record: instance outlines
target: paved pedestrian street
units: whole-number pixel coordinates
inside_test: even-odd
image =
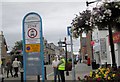
[[[79,80],[76,78],[81,77],[81,79],[85,77],[84,76],[89,74],[90,71],[92,71],[92,67],[90,66],[85,65],[87,64],[81,63],[77,63],[79,64],[75,65],[75,68],[76,80]],[[69,71],[69,75],[70,76],[65,76],[66,80],[72,80],[72,71]],[[53,80],[54,79],[54,75],[52,74],[47,77],[49,81],[50,80]],[[65,74],[66,75],[66,71]]]
[[[84,76],[89,74],[90,71],[92,71],[92,67],[87,65],[88,64],[81,63],[79,63],[75,65],[75,71],[76,79],[77,81],[79,76],[81,79],[85,77]],[[47,76],[47,80],[54,80],[54,76],[52,66],[50,65],[46,65]],[[16,80],[21,80],[20,74],[19,72],[19,77],[17,78],[11,77],[7,78],[4,76],[5,77],[4,80],[4,81],[13,80],[11,81]],[[72,71],[69,71],[69,76],[66,76],[66,70],[65,73],[65,79],[68,80],[72,80]],[[29,80],[33,80],[31,81],[35,80],[33,81],[37,80],[37,76],[28,76],[30,77],[27,76],[28,81]],[[40,77],[40,79],[41,79],[41,78]]]

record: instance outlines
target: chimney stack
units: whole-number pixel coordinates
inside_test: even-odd
[[[3,31],[0,31],[0,35],[3,35]]]

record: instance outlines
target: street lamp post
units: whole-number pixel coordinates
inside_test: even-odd
[[[88,5],[97,1],[94,1],[90,2],[86,1],[86,6],[90,6]]]
[[[86,5],[88,8],[89,4],[91,4],[102,0],[94,0],[96,1],[92,1],[90,2],[86,1]]]
[[[65,44],[65,55],[66,57],[65,56],[66,60],[66,64],[67,62],[67,47],[66,38],[66,36],[64,40]]]
[[[112,62],[112,66],[114,69],[115,71],[117,68],[117,67],[115,55],[114,46],[113,39],[111,26],[109,24],[108,28],[109,32],[109,38],[111,49]]]
[[[96,66],[96,62],[94,58],[93,51],[93,45],[91,45],[91,49],[92,61],[92,69],[96,69],[97,67]],[[91,4],[102,0],[94,0],[96,1],[92,1],[90,2],[86,1],[86,5],[88,8],[89,4]],[[91,32],[91,42],[92,40],[92,30]],[[93,28],[93,23],[92,26]],[[89,65],[89,64],[88,63],[88,65]]]

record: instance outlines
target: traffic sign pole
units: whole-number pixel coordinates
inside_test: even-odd
[[[44,82],[45,78],[44,75],[45,77],[44,73],[45,75],[44,70],[44,48],[43,41],[43,37],[40,37],[41,49],[40,53],[41,53],[40,57],[41,55],[42,65],[42,82]],[[40,16],[41,21],[40,28],[41,26],[40,34],[41,32],[41,36],[43,36],[42,27],[42,18]]]
[[[22,28],[23,32],[22,30],[23,34],[22,37],[23,35],[23,62],[24,74],[23,73],[24,79],[23,77],[24,81],[25,82],[26,82],[26,58],[25,45],[24,47],[25,43],[25,30],[24,29],[25,29],[24,25],[25,27],[24,23],[25,19],[25,16],[22,23],[23,24],[23,30]]]
[[[76,80],[75,71],[74,59],[73,54],[73,43],[71,31],[71,27],[67,27],[68,35],[69,37],[70,35],[71,48],[71,52],[72,64],[72,80],[76,81],[74,80]]]

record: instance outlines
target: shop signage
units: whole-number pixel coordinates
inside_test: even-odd
[[[113,42],[115,43],[119,43],[120,41],[120,32],[117,32],[113,34]]]

